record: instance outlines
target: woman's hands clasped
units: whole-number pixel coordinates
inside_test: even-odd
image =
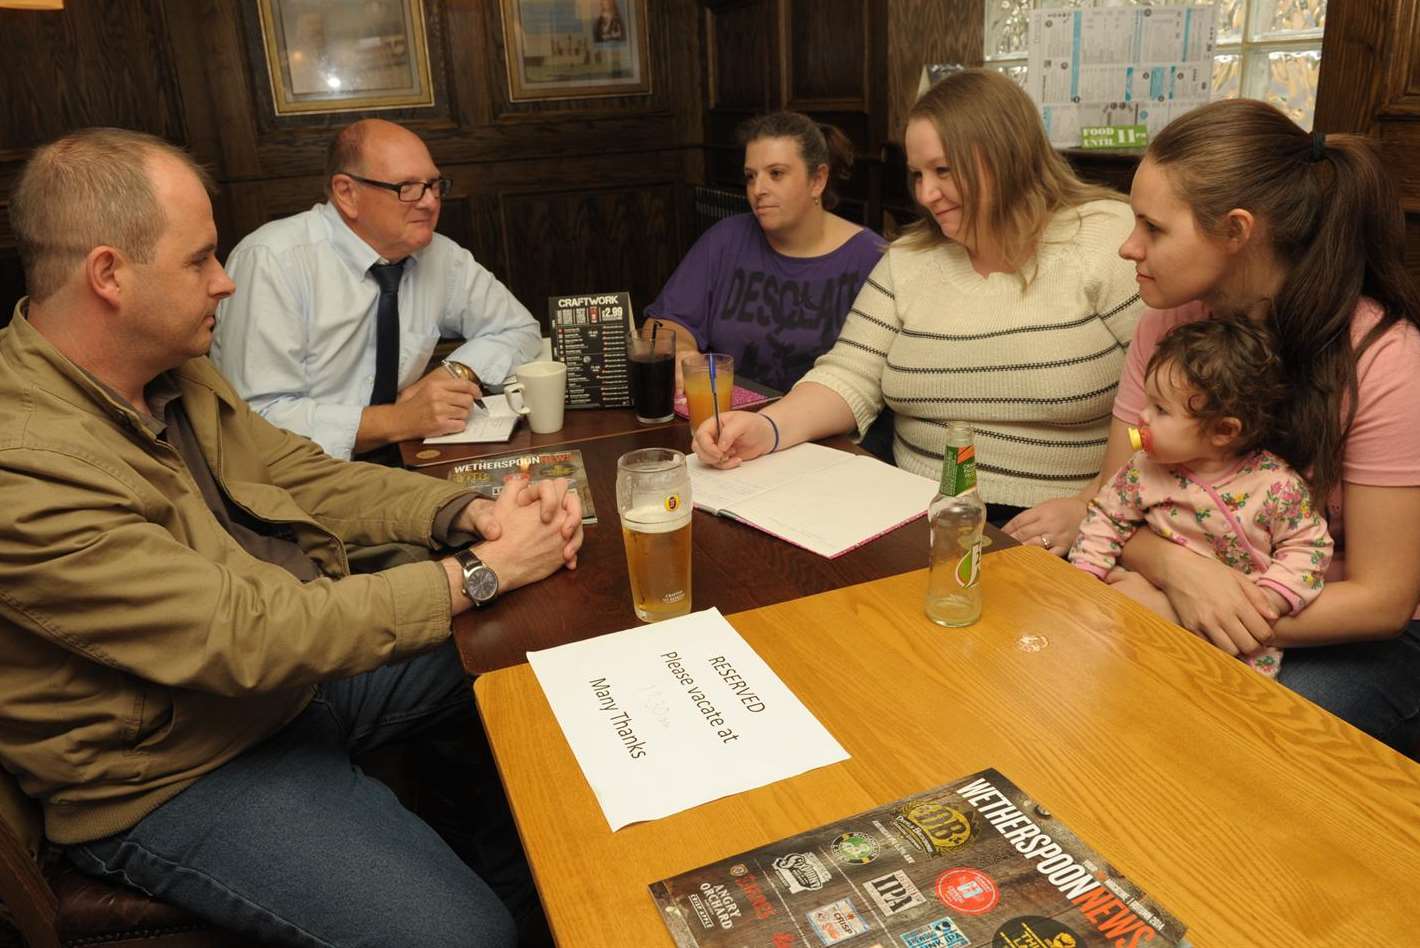
[[[693,447],[696,455],[704,463],[714,467],[728,469],[768,453],[773,449],[776,440],[774,428],[769,419],[757,412],[730,411],[720,413],[718,425],[714,418],[707,419],[695,432]]]

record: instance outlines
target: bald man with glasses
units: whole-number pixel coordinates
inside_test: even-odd
[[[540,351],[537,321],[510,291],[464,249],[434,230],[451,181],[441,176],[423,142],[409,130],[388,121],[366,119],[342,129],[330,144],[326,169],[326,202],[301,213],[263,226],[241,241],[225,263],[237,291],[220,306],[212,357],[241,395],[270,422],[315,440],[330,455],[343,458],[388,458],[379,450],[396,442],[458,432],[486,382],[497,384]],[[441,335],[465,339],[446,364],[426,374],[424,370]]]

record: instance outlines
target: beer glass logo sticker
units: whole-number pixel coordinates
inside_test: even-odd
[[[1041,916],[1021,916],[1008,921],[997,930],[991,943],[992,948],[1083,948],[1085,943],[1075,932],[1054,919]]]
[[[669,512],[675,512],[681,505],[681,500],[678,494],[671,494],[665,498],[665,509]]]
[[[936,801],[921,801],[907,804],[893,821],[894,827],[923,854],[930,857],[948,852],[965,844],[971,838],[971,822],[959,811]]]
[[[957,867],[943,872],[938,878],[936,884],[936,896],[948,908],[967,915],[980,915],[991,911],[998,904],[1000,896],[999,889],[992,878],[979,870],[968,867]]]
[[[774,859],[773,864],[776,873],[792,894],[820,890],[831,878],[831,874],[815,853],[789,853]]]
[[[877,858],[880,848],[878,842],[870,836],[856,832],[847,832],[836,837],[831,844],[831,849],[835,859],[841,864],[858,865],[867,865]]]
[[[966,588],[974,587],[978,582],[980,573],[980,543],[976,543],[961,559],[956,569],[956,580],[959,586]]]

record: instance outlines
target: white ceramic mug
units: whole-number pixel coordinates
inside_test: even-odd
[[[528,417],[531,430],[538,434],[558,432],[563,427],[567,374],[567,369],[564,363],[547,360],[528,362],[517,369],[514,380],[506,384],[503,390],[512,411]]]

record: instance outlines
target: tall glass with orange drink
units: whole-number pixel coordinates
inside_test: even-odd
[[[712,396],[710,365],[714,359],[714,400],[718,402],[719,412],[731,411],[734,382],[734,361],[731,355],[712,353],[695,353],[682,357],[683,378],[691,431],[696,431],[704,421],[714,415]]]

